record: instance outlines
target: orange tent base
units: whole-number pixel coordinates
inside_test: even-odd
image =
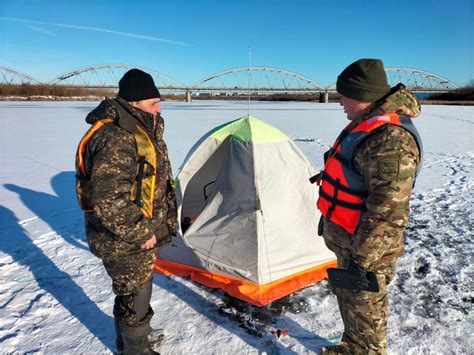
[[[232,296],[258,306],[262,307],[273,301],[288,295],[304,287],[327,278],[326,268],[335,267],[337,263],[336,260],[331,261],[275,281],[266,284],[260,285],[223,275],[184,265],[162,260],[158,256],[155,264],[154,271],[162,273],[166,275],[175,275],[183,277],[189,277],[193,280],[206,286],[212,288],[219,288]]]

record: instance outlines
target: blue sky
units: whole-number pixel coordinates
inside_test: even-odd
[[[41,81],[48,81],[63,73],[79,67],[105,63],[121,63],[151,68],[189,85],[204,77],[231,68],[248,66],[248,47],[252,47],[252,65],[282,68],[308,77],[322,84],[330,85],[345,67],[355,60],[364,57],[381,58],[387,67],[405,67],[425,70],[449,79],[458,85],[464,85],[474,78],[474,0],[399,0],[395,1],[275,0],[199,0],[161,1],[85,0],[77,1],[41,0],[0,0],[0,65],[28,74]]]

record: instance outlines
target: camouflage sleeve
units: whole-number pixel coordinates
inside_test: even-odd
[[[382,257],[393,259],[397,258],[403,251],[403,233],[408,221],[409,203],[417,166],[419,162],[419,151],[415,140],[412,135],[402,128],[394,126],[387,126],[363,143],[356,153],[354,162],[358,171],[364,176],[369,195],[366,201],[367,210],[362,216],[355,240],[354,249],[354,259],[363,267],[368,268],[379,263]]]
[[[93,161],[91,175],[93,213],[103,225],[119,238],[127,242],[140,245],[153,236],[150,220],[146,219],[137,205],[131,201],[131,190],[137,174],[137,160],[134,137],[114,126],[108,125],[95,135],[91,141],[91,154]]]

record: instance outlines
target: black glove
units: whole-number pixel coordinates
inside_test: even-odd
[[[375,273],[368,271],[352,260],[349,260],[349,264],[347,269],[331,268],[327,269],[329,281],[333,288],[339,288],[363,291],[379,292],[379,286]]]

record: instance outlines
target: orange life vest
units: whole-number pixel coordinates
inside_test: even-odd
[[[394,113],[391,113],[373,117],[363,121],[349,132],[350,123],[338,137],[333,145],[325,154],[324,158],[325,162],[323,170],[316,177],[312,178],[312,182],[317,182],[319,186],[319,198],[317,202],[317,206],[323,216],[330,221],[339,225],[352,235],[356,232],[362,215],[366,210],[365,202],[368,194],[364,178],[353,166],[352,158],[358,146],[368,137],[387,124],[395,125],[406,129],[415,139],[421,155],[422,154],[421,139],[411,119],[405,116],[400,116]]]

